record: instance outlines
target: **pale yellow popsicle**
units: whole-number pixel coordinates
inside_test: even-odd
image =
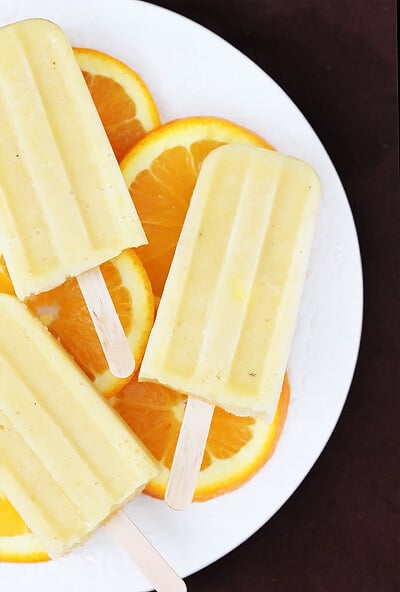
[[[61,555],[85,540],[94,529],[113,512],[137,494],[158,472],[158,465],[128,427],[94,389],[86,377],[42,324],[14,297],[2,294],[0,300],[0,477],[1,489],[20,514],[41,544],[51,556]]]
[[[0,250],[3,254],[18,297],[24,299],[32,294],[48,290],[60,284],[69,276],[76,276],[119,254],[123,249],[147,243],[145,235],[98,114],[67,38],[57,25],[42,19],[31,19],[0,28]]]
[[[271,419],[275,412],[287,363],[306,271],[320,197],[320,184],[316,172],[303,161],[261,148],[241,145],[227,145],[212,151],[205,159],[194,191],[140,371],[140,380],[155,381],[187,394],[199,397],[239,415],[265,415]]]

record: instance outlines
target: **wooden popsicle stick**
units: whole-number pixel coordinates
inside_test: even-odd
[[[123,510],[119,510],[106,525],[107,530],[115,541],[122,546],[129,557],[138,567],[155,588],[156,592],[185,592],[187,589],[185,583],[172,568],[125,513]]]
[[[207,440],[213,414],[215,406],[208,402],[194,397],[188,397],[185,411],[172,464],[165,495],[166,502],[172,509],[179,510],[185,509],[192,502],[198,476]]]
[[[135,362],[125,334],[100,269],[97,267],[79,275],[77,279],[83,296],[107,361],[111,372],[117,377],[124,378],[130,375],[135,370]]]

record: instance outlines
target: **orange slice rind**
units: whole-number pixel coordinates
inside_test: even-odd
[[[117,159],[120,161],[129,151],[146,133],[160,125],[160,120],[156,104],[147,86],[140,76],[123,62],[109,55],[94,49],[82,48],[74,48],[74,52],[102,121]]]

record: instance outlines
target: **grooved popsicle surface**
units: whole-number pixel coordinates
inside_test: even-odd
[[[72,546],[81,542],[110,514],[143,488],[145,484],[157,474],[158,467],[147,451],[119,417],[94,389],[83,374],[39,321],[14,297],[0,294],[0,458],[0,479],[2,491],[16,508],[39,540],[51,555],[60,555]]]
[[[287,362],[306,270],[320,194],[319,180],[313,169],[304,162],[269,150],[247,146],[233,145],[215,149],[204,161],[182,231],[140,372],[140,379],[156,381],[191,395],[198,396],[235,413],[249,415],[265,414],[272,418],[276,407]]]
[[[4,255],[17,295],[22,299],[32,294],[47,290],[60,284],[69,276],[76,276],[119,254],[124,248],[145,244],[146,238],[101,122],[68,40],[58,25],[42,19],[31,19],[0,28],[0,250]]]

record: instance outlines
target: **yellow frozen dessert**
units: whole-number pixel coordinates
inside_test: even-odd
[[[287,363],[304,281],[320,198],[320,182],[314,170],[305,162],[267,149],[241,145],[226,145],[211,152],[204,160],[183,227],[140,371],[140,380],[155,381],[184,393],[198,397],[239,415],[254,415],[263,414],[272,419],[275,413]]]
[[[14,296],[0,294],[0,482],[2,490],[51,557],[61,555],[86,539],[92,531],[110,515],[138,493],[158,472],[158,466],[149,453],[121,419],[94,389],[86,377],[42,324]]]
[[[46,20],[30,19],[0,28],[0,250],[3,254],[16,292],[20,300],[62,284],[67,276],[76,276],[119,254],[124,248],[146,244],[146,238],[100,119],[68,40],[60,27]]]

